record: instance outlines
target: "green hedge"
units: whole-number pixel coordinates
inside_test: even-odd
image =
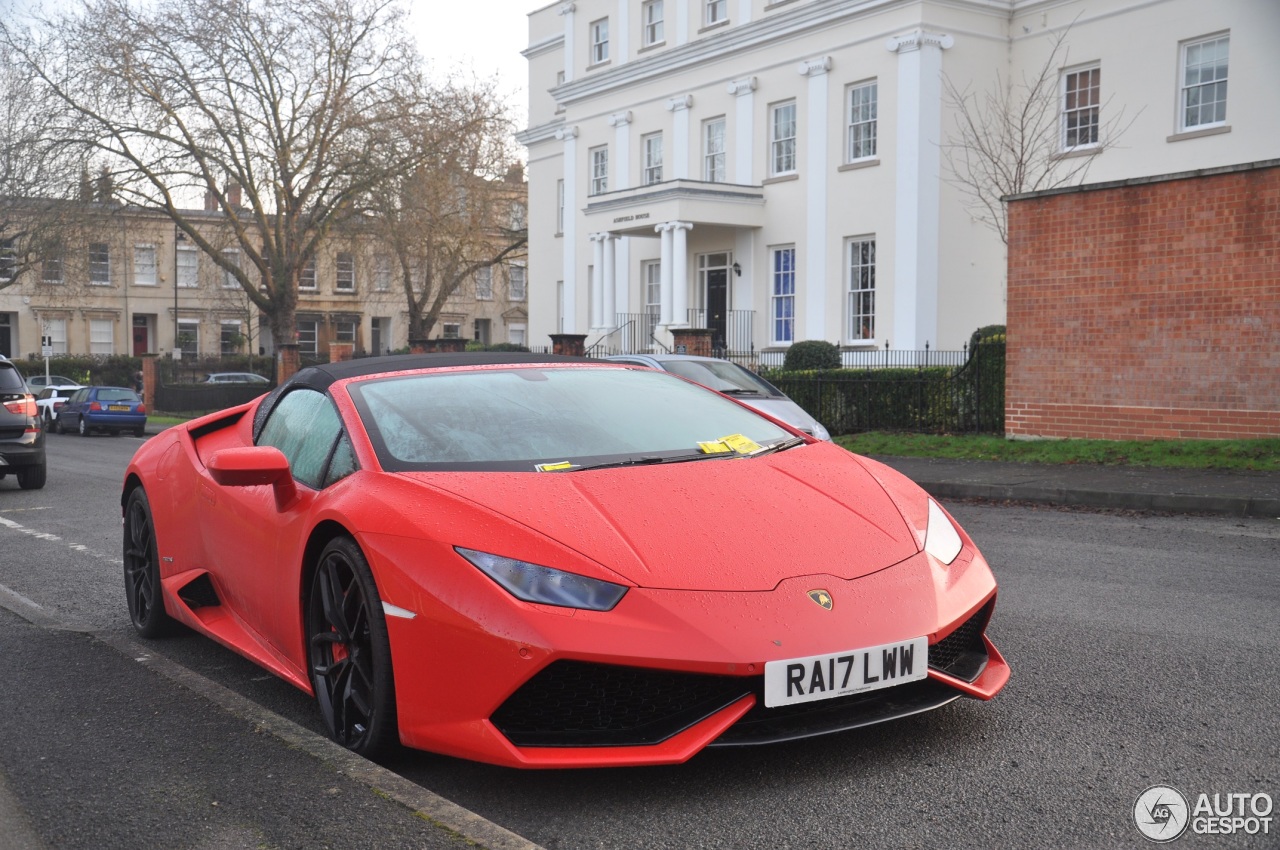
[[[56,355],[48,359],[48,374],[66,377],[85,385],[134,387],[136,373],[141,370],[141,361],[139,357],[120,355]],[[13,360],[25,377],[42,376],[46,373],[44,358]]]

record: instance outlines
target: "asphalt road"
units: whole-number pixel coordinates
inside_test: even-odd
[[[948,504],[994,565],[1002,590],[991,633],[1014,669],[1012,682],[992,703],[963,700],[936,712],[871,729],[787,745],[703,753],[684,766],[610,771],[519,772],[406,751],[386,764],[402,775],[547,848],[728,848],[1145,847],[1132,821],[1133,802],[1150,785],[1168,783],[1189,796],[1263,792],[1280,802],[1280,521],[1108,514],[969,504]],[[25,493],[10,478],[0,483],[0,583],[71,622],[128,632],[120,579],[118,490],[121,471],[137,439],[52,437],[49,487]],[[152,649],[312,730],[319,727],[307,697],[209,642],[189,636],[151,644]],[[1280,847],[1280,811],[1275,811],[1269,835],[1183,835],[1177,847]],[[113,677],[112,664],[85,662],[85,676]],[[236,761],[229,753],[213,772],[233,781]],[[58,664],[75,663],[75,646],[59,646]],[[192,846],[188,832],[174,831],[172,845]],[[54,810],[66,801],[48,799],[40,805]],[[192,758],[223,759],[211,751]]]

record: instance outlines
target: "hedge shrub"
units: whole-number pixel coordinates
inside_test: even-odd
[[[838,347],[831,343],[823,340],[805,340],[793,344],[786,353],[782,370],[790,372],[810,370],[839,369],[842,364]]]

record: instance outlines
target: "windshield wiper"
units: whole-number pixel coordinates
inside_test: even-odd
[[[730,395],[740,395],[765,396],[765,393],[757,390],[733,387],[735,388],[730,388],[719,390],[717,390],[723,394]]]
[[[786,450],[807,443],[806,439],[802,437],[792,437],[778,442],[751,453],[749,457],[757,457]]]
[[[705,453],[699,452],[682,455],[670,456],[644,456],[619,461],[609,462],[576,467],[570,471],[576,472],[580,471],[631,466],[636,465],[650,465],[689,462],[723,458],[741,457],[742,455],[732,452],[725,452]]]

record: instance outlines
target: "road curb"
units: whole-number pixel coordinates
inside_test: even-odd
[[[916,480],[917,484],[936,498],[977,499],[992,501],[1019,501],[1055,505],[1172,512],[1177,513],[1199,513],[1256,518],[1280,518],[1280,499],[1268,498],[1102,491],[1072,488],[1043,487],[1032,485],[998,485],[964,482]]]
[[[249,722],[289,746],[313,757],[342,775],[403,806],[432,826],[454,834],[483,850],[546,850],[540,846],[425,788],[255,703],[251,700],[165,657],[127,636],[116,632],[97,631],[60,620],[46,609],[0,584],[0,607],[39,628],[81,633],[141,664],[235,716]],[[0,840],[0,848],[9,846]]]

